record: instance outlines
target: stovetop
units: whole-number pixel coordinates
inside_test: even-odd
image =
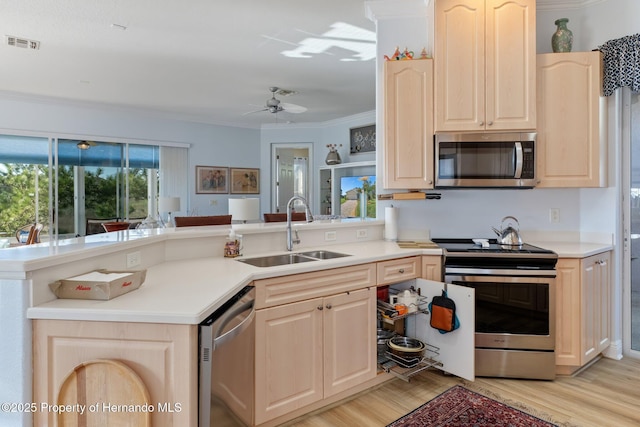
[[[431,240],[444,250],[444,261],[445,269],[466,268],[483,268],[517,270],[553,270],[557,262],[558,255],[553,251],[528,244],[524,244],[520,246],[503,245],[498,243],[496,239],[449,239],[445,238],[435,239]],[[473,241],[488,240],[488,245],[483,246]]]
[[[520,246],[499,244],[496,239],[474,239],[476,240],[484,240],[488,241],[489,245],[485,247],[480,244],[475,243],[473,239],[457,238],[435,238],[431,240],[448,253],[460,256],[467,254],[472,257],[474,253],[485,256],[493,254],[500,256],[509,256],[548,257],[558,257],[553,251],[531,245],[526,243]]]

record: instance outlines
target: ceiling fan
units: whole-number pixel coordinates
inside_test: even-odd
[[[298,114],[307,111],[307,108],[299,105],[287,103],[283,103],[275,97],[276,93],[288,95],[295,93],[295,92],[286,90],[276,87],[270,87],[269,90],[272,94],[272,97],[266,101],[265,107],[261,109],[244,113],[243,115],[266,111],[273,113],[285,112]]]

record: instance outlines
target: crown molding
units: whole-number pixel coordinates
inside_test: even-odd
[[[536,0],[536,9],[544,11],[545,10],[558,10],[579,9],[593,4],[602,3],[608,0]]]

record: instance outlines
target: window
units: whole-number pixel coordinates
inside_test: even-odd
[[[142,219],[155,210],[155,202],[158,191],[159,160],[160,146],[149,145],[39,138],[20,136],[0,135],[0,235],[11,238],[21,226],[38,222],[43,223],[45,227],[41,236],[53,235],[64,237],[102,232],[101,221]],[[89,220],[94,220],[98,227],[88,227]]]

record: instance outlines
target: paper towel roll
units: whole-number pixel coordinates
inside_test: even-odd
[[[398,235],[398,225],[397,221],[398,213],[398,209],[393,206],[385,208],[385,240],[390,241],[397,241]]]

